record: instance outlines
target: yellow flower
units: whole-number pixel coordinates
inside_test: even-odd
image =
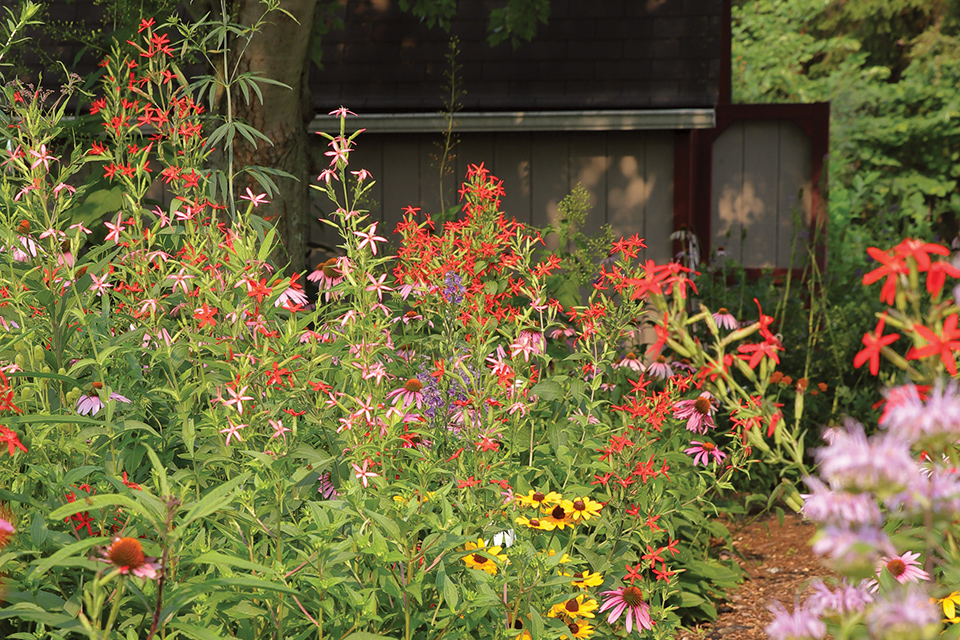
[[[960,605],[960,592],[955,591],[947,596],[937,601],[941,605],[947,622],[955,623],[960,623],[960,617],[957,616],[957,605]]]
[[[595,617],[593,612],[600,606],[597,601],[593,599],[585,599],[585,595],[582,595],[572,598],[563,603],[557,604],[553,606],[548,614],[548,617],[558,617],[565,616],[571,620],[575,620],[582,617],[591,618]]]
[[[561,564],[565,563],[569,563],[571,560],[568,554],[564,553],[559,562]],[[553,549],[546,550],[546,554],[549,558],[555,556],[557,552]]]
[[[548,509],[560,504],[562,500],[562,495],[555,492],[550,492],[546,493],[530,490],[526,496],[515,496],[516,501],[525,507],[538,507]]]
[[[534,518],[519,517],[514,520],[517,524],[531,528],[546,531],[552,531],[555,527],[554,523],[545,520]]]
[[[491,575],[497,574],[497,565],[493,560],[479,553],[471,553],[462,558],[468,567],[484,571]],[[503,561],[507,561],[507,556],[500,553],[502,549],[500,546],[494,546],[487,548],[485,542],[479,538],[476,544],[468,542],[465,546],[466,550],[478,550],[483,551],[499,560]]]
[[[572,574],[562,574],[565,576],[575,578],[572,582],[573,585],[581,589],[585,590],[591,587],[600,586],[603,582],[603,578],[601,574],[595,573],[586,570],[581,572]]]
[[[600,518],[600,510],[603,506],[603,504],[586,497],[579,497],[573,500],[564,500],[561,505],[573,521],[577,521],[581,520],[586,521],[596,517]]]
[[[582,620],[569,622],[568,627],[574,638],[580,639],[589,637],[594,633],[594,628],[588,623]]]
[[[549,511],[547,516],[541,519],[543,521],[552,523],[555,527],[562,530],[568,526],[573,527],[574,523],[570,513],[563,506],[559,505]]]

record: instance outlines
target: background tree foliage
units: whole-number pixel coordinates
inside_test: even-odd
[[[830,215],[835,223],[868,222],[877,233],[893,238],[905,235],[938,236],[948,242],[957,236],[960,202],[957,184],[960,169],[960,6],[956,0],[750,0],[737,2],[733,9],[733,94],[736,102],[794,102],[831,101]]]

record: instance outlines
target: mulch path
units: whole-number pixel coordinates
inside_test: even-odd
[[[746,574],[745,581],[739,588],[728,591],[726,601],[716,603],[720,615],[716,621],[685,631],[678,635],[679,640],[697,640],[705,638],[712,640],[766,640],[764,629],[773,619],[766,606],[773,600],[779,600],[790,610],[810,582],[815,579],[832,575],[810,551],[809,542],[817,527],[797,515],[787,513],[781,526],[777,515],[769,515],[752,522],[725,522],[732,535],[733,546],[739,553],[734,556]],[[721,558],[730,557],[722,553]]]

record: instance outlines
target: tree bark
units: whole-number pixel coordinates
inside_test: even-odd
[[[263,104],[252,94],[248,105],[238,90],[232,97],[236,117],[264,133],[274,144],[269,145],[261,141],[254,147],[237,136],[235,150],[235,169],[255,165],[280,169],[296,176],[296,181],[286,178],[275,178],[280,193],[274,194],[269,205],[261,205],[257,213],[275,222],[286,253],[277,257],[281,264],[289,260],[291,272],[303,272],[306,257],[309,207],[309,162],[306,124],[312,119],[311,100],[303,100],[304,93],[309,94],[308,77],[310,58],[308,54],[317,0],[284,0],[282,7],[295,17],[296,21],[277,10],[267,16],[268,23],[252,39],[239,64],[240,73],[250,71],[286,84],[292,89],[262,83]],[[255,0],[241,1],[237,22],[241,24],[255,24],[262,14],[263,6]],[[256,194],[263,191],[253,178],[245,177],[237,182],[241,194],[248,185]]]

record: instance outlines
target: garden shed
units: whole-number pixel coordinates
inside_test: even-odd
[[[488,45],[487,2],[462,2],[448,32],[401,11],[398,0],[343,0],[340,7],[344,28],[323,36],[323,69],[310,80],[317,116],[310,128],[332,132],[336,124],[326,113],[343,105],[360,115],[348,124],[365,129],[353,161],[369,170],[378,181],[371,200],[375,211],[391,229],[409,204],[437,213],[443,194],[456,194],[455,181],[463,177],[467,164],[483,163],[505,182],[504,210],[520,220],[539,226],[557,222],[559,201],[579,183],[589,191],[593,207],[586,223],[592,230],[609,223],[617,236],[638,233],[648,241],[647,258],[667,260],[677,251],[669,235],[683,226],[696,232],[704,255],[719,246],[751,267],[788,268],[796,215],[806,227],[822,209],[821,175],[827,149],[829,105],[734,105],[730,103],[730,0],[599,0],[590,3],[552,0],[549,20],[529,43]],[[464,91],[455,118],[458,140],[453,171],[441,178],[438,149],[446,123],[444,108],[450,37],[459,39],[457,78]]]

